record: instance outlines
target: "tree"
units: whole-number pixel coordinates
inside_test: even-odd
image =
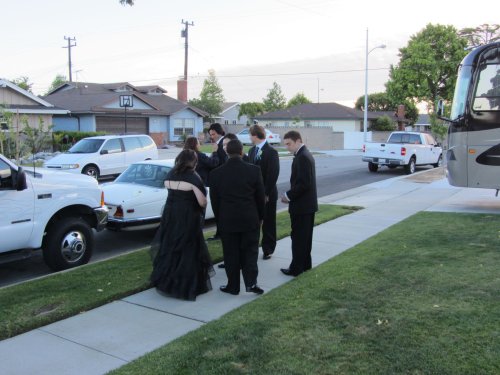
[[[286,99],[282,92],[281,87],[275,82],[273,82],[273,87],[268,90],[267,96],[263,100],[263,104],[266,112],[274,111],[282,109],[286,107]]]
[[[57,88],[63,84],[67,82],[67,80],[66,76],[59,74],[58,73],[52,82],[51,85],[46,93],[46,95],[50,92]]]
[[[400,49],[400,63],[396,66],[391,66],[389,80],[386,84],[387,94],[392,102],[402,102],[408,100],[414,103],[419,101],[426,102],[433,111],[436,100],[440,98],[447,100],[452,100],[456,75],[456,68],[465,55],[466,40],[458,36],[456,29],[452,26],[436,25],[428,24],[422,31],[411,37],[407,46]]]
[[[371,127],[372,130],[385,131],[391,131],[396,129],[396,125],[393,119],[386,115],[379,117]]]
[[[468,47],[475,47],[493,42],[500,40],[500,24],[494,24],[493,25],[487,24],[483,24],[479,26],[474,28],[465,28],[461,29],[458,33],[459,36],[467,40]]]
[[[367,102],[368,104],[368,111],[395,111],[397,106],[395,106],[390,100],[386,92],[377,93],[369,94]],[[355,104],[355,108],[359,110],[364,110],[364,95],[358,98]]]
[[[199,99],[193,99],[189,101],[189,104],[199,108],[203,110],[209,114],[209,118],[212,119],[221,113],[223,108],[223,104],[225,100],[223,95],[223,91],[219,84],[215,74],[215,70],[209,70],[209,75],[204,81],[202,90],[201,90]]]
[[[29,78],[26,76],[22,76],[12,80],[12,83],[25,90],[32,93],[31,87],[32,88],[33,85],[34,84],[29,82]]]
[[[265,109],[263,103],[257,102],[249,102],[245,103],[241,103],[240,106],[238,115],[238,119],[243,116],[245,115],[247,116],[249,120],[253,120],[256,116],[261,114],[265,112]]]
[[[407,99],[400,101],[390,98],[386,92],[379,92],[381,93],[368,94],[368,111],[387,111],[396,112],[399,104],[405,105],[405,118],[411,123],[415,123],[418,117],[418,110],[416,105],[412,101]],[[358,98],[355,104],[355,108],[359,110],[363,110],[364,106],[364,95]]]
[[[301,93],[298,93],[288,101],[288,103],[286,107],[289,108],[297,105],[311,103],[313,102],[307,98],[302,91]]]

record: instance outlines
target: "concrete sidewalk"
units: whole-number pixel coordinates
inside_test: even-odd
[[[0,342],[0,360],[3,374],[102,374],[119,367],[221,316],[237,307],[262,297],[244,292],[237,296],[228,295],[217,290],[226,283],[225,273],[218,269],[218,274],[212,279],[213,291],[198,297],[195,302],[186,302],[162,296],[152,289],[130,296],[76,316],[60,321]],[[321,198],[320,203],[361,206],[365,209],[315,227],[312,253],[314,266],[320,264],[406,218],[422,210],[452,212],[471,212],[500,214],[500,198],[495,198],[493,190],[452,188],[444,177],[442,168],[417,173],[411,176],[404,176],[382,181]],[[282,274],[278,269],[288,266],[291,256],[290,237],[278,241],[276,252],[270,260],[259,259],[259,284],[266,292],[293,279]]]

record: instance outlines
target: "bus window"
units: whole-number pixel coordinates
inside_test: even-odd
[[[482,65],[476,89],[473,105],[473,109],[477,111],[490,111],[494,110],[496,111],[500,110],[500,64]]]

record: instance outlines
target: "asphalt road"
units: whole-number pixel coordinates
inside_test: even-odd
[[[382,168],[376,173],[370,173],[367,168],[367,164],[361,161],[360,156],[336,156],[316,155],[317,186],[319,198],[324,196],[385,179],[403,175],[405,171],[401,168],[392,169]],[[95,250],[91,261],[94,262],[148,246],[155,232],[154,230],[148,230],[118,233],[105,230],[96,234],[95,241]],[[43,261],[40,251],[36,251],[31,258],[5,264],[0,264],[0,287],[10,285],[52,273]],[[288,189],[292,158],[283,158],[280,162],[280,174],[277,184],[280,195]],[[286,205],[278,201],[278,210],[286,209]],[[207,229],[214,226],[213,220],[207,222]]]

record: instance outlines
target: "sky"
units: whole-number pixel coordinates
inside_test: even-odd
[[[76,46],[71,49],[73,81],[98,83],[129,82],[134,85],[161,85],[172,98],[177,96],[176,81],[184,72],[184,41],[181,34],[183,20],[194,23],[189,28],[188,73],[188,99],[198,97],[209,70],[214,70],[226,100],[230,102],[262,101],[274,82],[278,82],[287,100],[302,91],[312,102],[335,102],[351,106],[358,97],[364,95],[367,29],[369,49],[385,44],[386,48],[375,48],[370,52],[368,60],[368,93],[384,91],[390,65],[399,63],[398,49],[406,46],[410,38],[429,24],[453,25],[456,29],[499,23],[500,1],[483,0],[474,8],[461,6],[456,0],[421,0],[413,3],[393,0],[364,1],[342,0],[135,0],[135,6],[121,6],[118,0],[49,0],[0,0],[3,33],[0,66],[0,78],[11,79],[27,75],[35,94],[44,95],[57,74],[68,76],[68,50],[66,37],[76,38]]]

